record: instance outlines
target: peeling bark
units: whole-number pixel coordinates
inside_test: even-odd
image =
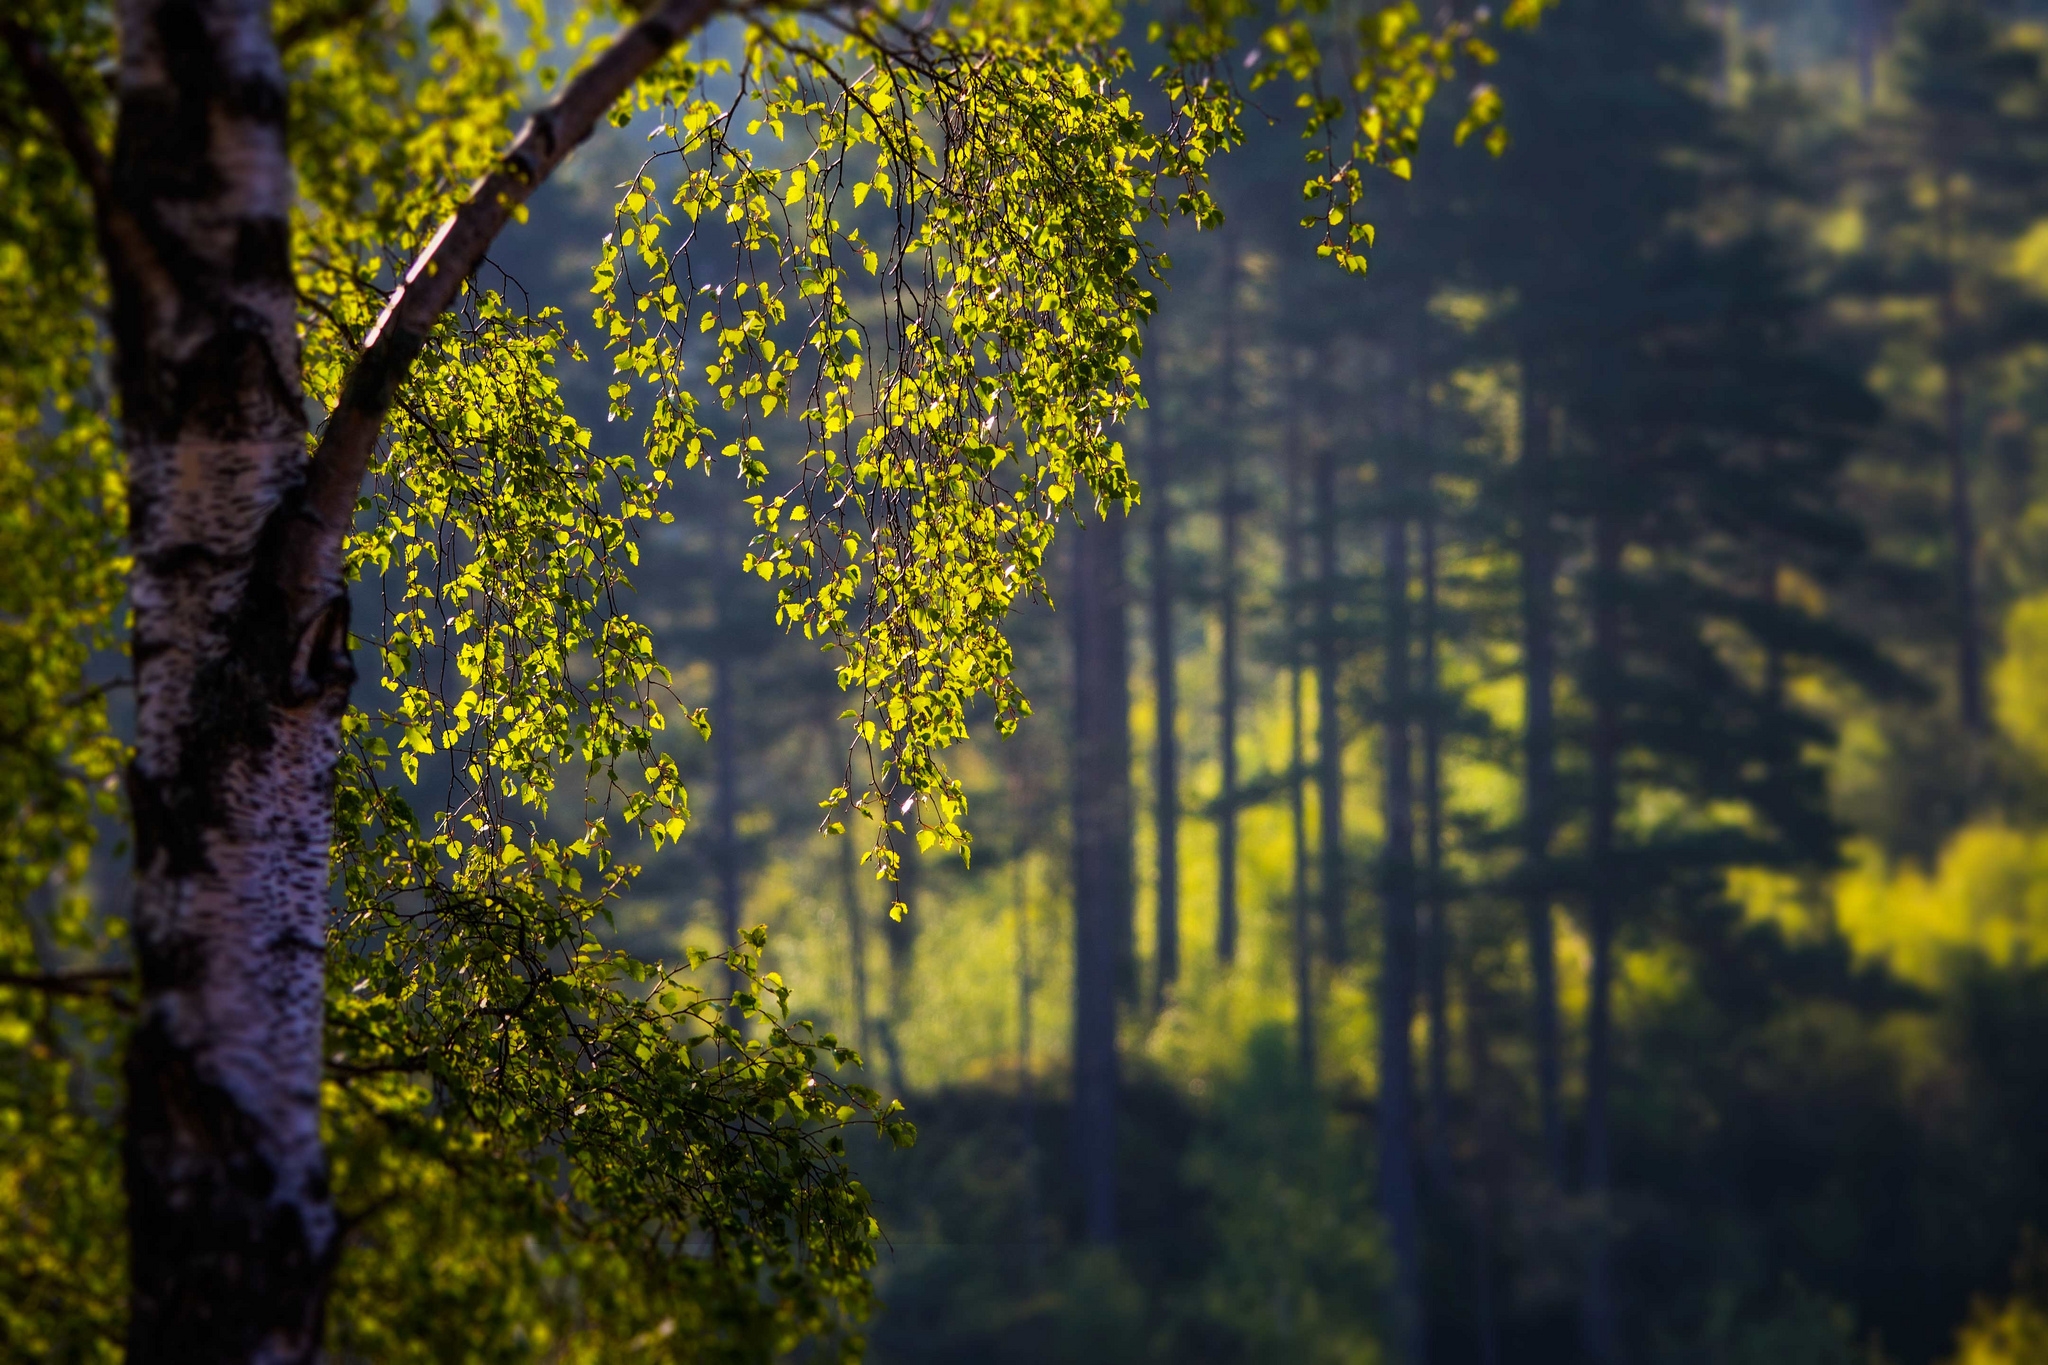
[[[132,1301],[130,1360],[312,1360],[338,1234],[318,1128],[332,783],[341,714],[354,673],[346,649],[346,597],[338,592],[311,611],[284,590],[282,568],[301,516],[306,428],[287,224],[295,187],[284,139],[285,90],[264,4],[252,0],[136,0],[121,9],[120,112],[110,194],[148,232],[148,259],[111,253],[117,370],[129,471],[137,733],[128,786],[134,823],[136,886],[132,925],[144,996],[129,1050],[125,1160],[130,1206]]]

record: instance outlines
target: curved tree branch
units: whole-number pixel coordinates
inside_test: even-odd
[[[297,578],[288,588],[305,598],[324,599],[337,579],[342,540],[352,520],[357,494],[398,388],[441,314],[453,304],[463,283],[515,212],[592,130],[599,118],[679,41],[696,31],[721,7],[721,0],[662,0],[629,27],[551,103],[533,115],[493,172],[483,177],[416,258],[370,332],[314,453],[303,504],[308,520],[303,524]]]

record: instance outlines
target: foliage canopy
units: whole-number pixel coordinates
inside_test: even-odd
[[[779,589],[778,622],[835,652],[853,732],[844,782],[822,802],[830,829],[864,821],[879,875],[894,876],[891,832],[965,849],[964,801],[942,758],[983,703],[1006,732],[1026,713],[1002,620],[1019,599],[1041,594],[1052,528],[1071,509],[1136,501],[1115,429],[1142,402],[1137,357],[1165,260],[1145,234],[1170,215],[1216,225],[1206,167],[1241,139],[1246,90],[1292,82],[1314,147],[1305,195],[1324,256],[1364,269],[1366,170],[1408,176],[1423,112],[1461,65],[1492,59],[1472,24],[1430,28],[1416,7],[1289,6],[1237,63],[1252,7],[1217,3],[1154,24],[1145,79],[1113,5],[971,4],[938,20],[893,0],[871,5],[746,5],[644,74],[612,121],[649,130],[650,156],[621,192],[591,288],[618,436],[587,429],[568,411],[558,366],[587,359],[565,318],[481,270],[435,329],[391,412],[347,555],[380,669],[345,722],[329,974],[327,1115],[344,1211],[377,1253],[345,1264],[333,1335],[341,1352],[383,1359],[499,1359],[560,1350],[595,1359],[625,1344],[686,1357],[757,1358],[860,1318],[877,1227],[843,1160],[849,1124],[910,1140],[899,1105],[843,1078],[853,1051],[788,1013],[786,986],[759,964],[765,935],[671,967],[607,947],[607,910],[635,877],[627,835],[661,848],[685,829],[689,803],[663,731],[678,717],[708,735],[713,718],[678,696],[629,600],[638,542],[682,473],[731,462],[754,518],[746,566]],[[0,593],[0,1152],[0,1343],[27,1356],[112,1357],[119,1332],[120,1240],[105,1065],[126,1000],[119,919],[90,873],[94,828],[118,811],[119,730],[97,660],[120,650],[122,470],[106,376],[105,286],[88,194],[108,131],[112,17],[102,6],[35,0],[3,21],[0,273],[0,552],[12,569]],[[329,412],[395,290],[475,180],[499,165],[505,127],[533,94],[602,51],[621,15],[603,3],[556,15],[537,1],[332,5],[278,6],[299,197],[292,230],[308,396]],[[1481,86],[1460,125],[1499,148],[1498,99]],[[731,990],[700,983],[715,960]]]

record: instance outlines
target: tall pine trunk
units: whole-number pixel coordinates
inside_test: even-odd
[[[1448,965],[1451,951],[1450,902],[1444,865],[1442,761],[1443,734],[1438,587],[1438,528],[1433,481],[1422,493],[1418,554],[1420,586],[1420,672],[1421,804],[1423,815],[1423,906],[1426,924],[1422,948],[1422,984],[1428,1028],[1426,1109],[1431,1163],[1439,1178],[1449,1179],[1449,1054],[1452,1044],[1449,1016]]]
[[[1086,1239],[1100,1245],[1116,1239],[1115,1118],[1118,1083],[1116,1044],[1117,1005],[1132,983],[1131,805],[1128,672],[1124,580],[1124,510],[1111,507],[1103,520],[1076,526],[1073,587],[1070,597],[1074,679],[1072,802],[1075,945],[1073,1066],[1075,1136]]]
[[[1236,243],[1225,239],[1222,294],[1225,308],[1218,388],[1220,409],[1218,428],[1221,437],[1218,506],[1221,539],[1218,590],[1220,637],[1218,690],[1220,781],[1217,809],[1218,886],[1217,959],[1226,965],[1235,962],[1239,929],[1238,886],[1238,779],[1239,647],[1238,578],[1242,506],[1236,449],[1238,409],[1236,388],[1238,361],[1236,310],[1238,266]]]
[[[1977,541],[1967,443],[1965,382],[1960,361],[1953,353],[1959,327],[1953,284],[1942,296],[1941,310],[1944,350],[1942,365],[1945,462],[1948,482],[1947,517],[1952,561],[1953,627],[1956,638],[1956,679],[1959,719],[1972,733],[1984,733],[1990,727],[1986,702],[1977,569]]]
[[[1395,1263],[1392,1327],[1396,1358],[1404,1365],[1421,1365],[1425,1362],[1420,1260],[1421,1250],[1414,1153],[1415,1115],[1411,1031],[1415,1001],[1417,940],[1411,727],[1412,723],[1409,554],[1404,479],[1386,481],[1387,506],[1383,542],[1384,683],[1382,737],[1384,848],[1381,883],[1383,944],[1379,989],[1379,1160],[1382,1212],[1387,1220]]]
[[[730,654],[730,641],[725,631],[719,631],[713,668],[713,752],[714,784],[713,858],[717,880],[719,926],[723,948],[739,945],[743,907],[742,867],[738,833],[739,777],[738,768],[735,663]],[[744,1015],[736,1004],[727,1009],[727,1022],[737,1029],[743,1025]],[[744,977],[735,971],[728,973],[728,988],[735,993],[744,987]],[[725,613],[722,604],[718,613],[722,626]]]
[[[1179,851],[1180,799],[1178,780],[1177,694],[1174,573],[1172,567],[1172,506],[1168,480],[1171,462],[1156,413],[1151,422],[1146,492],[1149,575],[1149,629],[1154,696],[1155,954],[1153,1010],[1163,1009],[1180,969]]]
[[[865,1055],[870,1046],[871,1021],[867,971],[867,913],[862,892],[852,832],[839,836],[839,871],[844,912],[847,920],[849,965],[849,986],[853,1015],[855,1046]]]
[[[1583,1184],[1590,1211],[1583,1316],[1585,1348],[1594,1365],[1614,1365],[1620,1356],[1612,1289],[1608,1227],[1610,1179],[1610,1100],[1612,1084],[1612,1015],[1613,945],[1620,870],[1616,858],[1616,827],[1619,793],[1620,711],[1623,668],[1620,610],[1621,532],[1616,512],[1604,506],[1596,513],[1594,529],[1593,633],[1590,687],[1594,712],[1590,748],[1589,881],[1587,899],[1590,948]]]
[[[1854,42],[1859,95],[1862,105],[1867,109],[1874,103],[1876,68],[1881,40],[1880,0],[1854,0]]]
[[[916,941],[922,925],[917,915],[919,868],[914,826],[906,821],[906,834],[892,837],[892,844],[899,856],[898,879],[889,890],[893,901],[882,925],[889,969],[886,1014],[878,1029],[883,1049],[887,1078],[891,1089],[898,1095],[908,1092],[901,1033],[908,1019],[915,968]],[[894,909],[898,903],[904,909],[899,919]]]
[[[1312,1087],[1315,1079],[1315,1031],[1313,985],[1313,953],[1310,918],[1310,858],[1306,806],[1306,749],[1300,604],[1303,583],[1302,488],[1304,477],[1299,393],[1290,393],[1286,443],[1287,500],[1283,533],[1283,599],[1290,738],[1288,781],[1293,867],[1290,918],[1297,1058],[1304,1084]]]
[[[1490,1014],[1489,991],[1469,954],[1460,963],[1460,991],[1465,1007],[1464,1039],[1469,1090],[1470,1144],[1475,1154],[1468,1189],[1470,1201],[1472,1327],[1477,1340],[1479,1365],[1498,1365],[1501,1358],[1494,1278],[1495,1211],[1492,1172],[1495,1143],[1491,1122],[1494,1071],[1486,1022]]]
[[[1561,1106],[1560,1034],[1550,860],[1557,801],[1553,696],[1555,664],[1555,556],[1551,525],[1550,453],[1552,410],[1524,370],[1521,431],[1522,443],[1517,479],[1523,638],[1524,724],[1524,782],[1522,895],[1532,981],[1532,1023],[1543,1159],[1550,1178],[1561,1189],[1566,1171]]]
[[[1315,596],[1314,664],[1317,702],[1317,754],[1319,879],[1318,898],[1325,957],[1334,965],[1348,961],[1347,892],[1345,881],[1343,738],[1338,676],[1343,658],[1337,620],[1340,560],[1339,555],[1338,465],[1335,451],[1327,444],[1318,453],[1315,468],[1316,591]]]
[[[1033,999],[1037,983],[1031,925],[1030,844],[1022,839],[1013,851],[1013,897],[1015,901],[1018,1023],[1017,1062],[1020,1156],[1023,1179],[1022,1215],[1027,1270],[1035,1284],[1042,1262],[1042,1201],[1040,1181],[1034,1064]]]

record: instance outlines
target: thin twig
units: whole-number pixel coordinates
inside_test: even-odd
[[[368,17],[376,8],[378,0],[337,0],[337,3],[312,8],[279,30],[276,35],[276,44],[281,54],[289,55],[294,48],[347,27]]]
[[[133,1003],[119,989],[134,982],[134,971],[130,968],[106,968],[55,972],[20,973],[0,971],[0,989],[17,989],[30,990],[53,996],[103,999],[119,1011],[132,1011]]]

